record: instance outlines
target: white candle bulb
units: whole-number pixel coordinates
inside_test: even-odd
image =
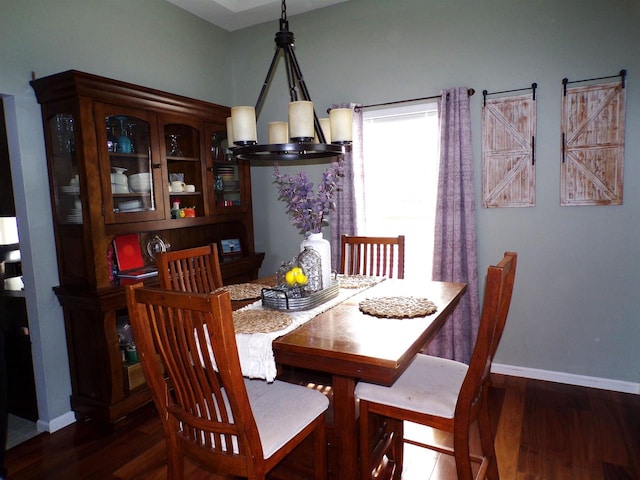
[[[277,121],[269,122],[269,144],[284,144],[289,143],[288,125],[287,122]]]
[[[331,133],[330,120],[327,116],[327,118],[320,118],[319,120],[321,128],[322,131],[325,138],[325,142],[327,143],[331,143]],[[319,140],[316,134],[315,142],[320,144]]]
[[[228,148],[230,148],[234,146],[234,139],[233,132],[232,117],[227,117],[226,120],[227,142]]]
[[[257,132],[255,111],[255,107],[245,106],[231,107],[232,119],[232,128],[234,141],[241,142],[257,142]]]
[[[314,124],[313,103],[309,101],[297,101],[289,103],[289,125],[290,135],[291,139],[304,137],[313,138],[314,136]]]
[[[352,141],[352,110],[349,108],[337,108],[331,109],[330,114],[331,132],[332,142],[348,142]]]

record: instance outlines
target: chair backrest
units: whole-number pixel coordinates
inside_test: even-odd
[[[157,254],[156,259],[159,275],[160,286],[165,289],[197,293],[209,293],[223,286],[223,282],[216,243],[209,245],[174,251],[161,252]]]
[[[126,286],[127,304],[142,367],[155,404],[161,416],[170,452],[180,452],[197,459],[206,459],[206,464],[246,477],[253,458],[263,459],[263,451],[241,371],[234,331],[231,302],[228,292],[218,292],[211,295],[171,291],[155,288],[145,288],[139,284]]]
[[[405,237],[401,235],[396,237],[382,237],[352,236],[342,234],[341,239],[340,273],[351,275],[384,276],[390,278],[404,278]]]
[[[476,341],[467,373],[460,392],[455,413],[456,418],[474,418],[480,405],[480,396],[486,393],[486,386],[489,376],[493,359],[503,333],[511,301],[517,264],[517,252],[506,252],[503,258],[497,265],[488,267],[482,312]]]

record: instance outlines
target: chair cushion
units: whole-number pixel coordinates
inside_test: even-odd
[[[358,383],[355,391],[357,398],[380,404],[388,405],[404,409],[446,418],[453,418],[458,395],[468,369],[467,365],[456,361],[425,355],[419,354],[403,374],[389,387],[363,382]]]
[[[318,391],[309,388],[280,381],[269,383],[262,380],[255,380],[245,379],[246,389],[262,443],[264,457],[268,458],[327,409],[329,404],[327,397]]]

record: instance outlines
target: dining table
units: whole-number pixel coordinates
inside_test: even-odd
[[[337,468],[332,474],[332,478],[351,480],[358,478],[358,436],[355,385],[360,380],[391,386],[414,359],[428,344],[439,331],[466,290],[466,283],[388,279],[361,290],[318,314],[289,332],[272,340],[273,353],[277,364],[323,372],[331,377],[335,437],[334,441]],[[363,302],[377,299],[394,300],[401,303],[413,299],[428,299],[435,305],[435,312],[423,316],[398,318],[363,312]]]

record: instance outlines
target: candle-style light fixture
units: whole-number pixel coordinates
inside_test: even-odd
[[[352,141],[351,132],[352,113],[350,108],[338,108],[330,110],[328,119],[317,117],[310,95],[294,52],[294,34],[289,31],[286,9],[286,1],[282,0],[281,17],[279,21],[280,30],[275,35],[276,50],[258,98],[255,107],[245,106],[232,107],[231,116],[227,120],[227,132],[229,148],[233,157],[242,160],[266,160],[274,162],[307,159],[330,159],[344,154]],[[269,144],[257,144],[256,118],[263,104],[267,89],[275,69],[280,54],[284,55],[290,99],[288,122],[269,122]]]

